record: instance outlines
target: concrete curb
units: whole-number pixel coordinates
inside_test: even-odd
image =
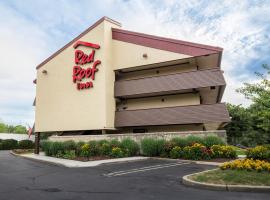
[[[218,169],[214,169],[212,170],[208,170],[201,172],[190,174],[182,177],[182,183],[187,186],[190,186],[195,187],[201,189],[216,190],[221,191],[240,192],[254,192],[258,193],[265,192],[270,192],[270,186],[261,186],[243,185],[232,185],[224,184],[226,185],[220,184],[218,184],[204,183],[192,180],[188,177],[195,175],[201,174],[210,171],[214,171]]]
[[[153,159],[161,160],[176,161],[180,161],[193,163],[198,164],[206,165],[219,166],[224,163],[219,162],[203,161],[188,160],[182,159],[175,159],[165,158],[153,157]]]
[[[11,151],[10,152],[12,155],[27,159],[29,160],[43,162],[43,163],[47,163],[59,166],[62,166],[70,168],[75,168],[90,167],[94,167],[105,164],[117,163],[126,162],[130,162],[134,161],[143,160],[149,159],[149,157],[135,157],[119,158],[103,160],[89,161],[85,162],[72,160],[65,159],[52,157],[42,155],[28,154],[17,154]]]

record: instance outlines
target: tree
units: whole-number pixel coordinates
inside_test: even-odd
[[[255,72],[256,76],[259,78],[259,82],[255,83],[244,83],[244,86],[236,90],[238,92],[244,95],[248,99],[252,100],[252,104],[247,108],[243,108],[241,105],[237,106],[232,105],[228,105],[228,109],[233,120],[225,127],[227,131],[228,137],[228,142],[233,144],[240,143],[245,145],[252,146],[265,143],[270,143],[270,83],[269,78],[270,72],[270,68],[267,64],[262,66],[264,73]]]
[[[270,140],[270,82],[269,78],[270,74],[270,68],[268,65],[264,64],[265,65],[262,65],[264,72],[264,73],[255,72],[256,76],[261,80],[257,83],[245,83],[243,87],[237,90],[239,92],[245,95],[246,98],[250,99],[253,103],[249,107],[251,115],[256,130],[261,130],[261,137],[264,137],[267,141],[269,144]]]
[[[18,126],[15,126],[14,131],[14,133],[25,134],[27,134],[27,130],[25,126],[20,125],[16,125]]]
[[[7,127],[4,123],[0,123],[0,133],[7,133],[8,131]]]

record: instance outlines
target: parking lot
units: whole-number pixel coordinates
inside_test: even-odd
[[[245,200],[254,199],[269,199],[269,194],[265,193],[248,193],[236,192],[214,191],[202,190],[184,186],[181,182],[181,177],[184,175],[212,168],[211,166],[194,164],[186,162],[151,159],[147,160],[126,163],[108,164],[90,168],[69,168],[28,160],[11,155],[7,150],[0,152],[0,200],[34,200],[61,199],[65,200],[78,199],[109,199],[113,200],[142,199],[153,199],[157,200],[172,199],[205,199],[209,200],[236,199],[241,199]]]

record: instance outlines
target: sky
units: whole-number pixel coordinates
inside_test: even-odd
[[[254,82],[258,81],[253,71],[261,71],[261,64],[270,64],[270,1],[221,0],[209,1],[203,0],[199,1],[193,0],[106,0],[44,0],[40,1],[32,0],[0,0],[0,87],[0,121],[11,124],[33,125],[34,119],[34,108],[32,104],[35,97],[35,86],[32,81],[36,78],[36,66],[103,16],[107,16],[121,23],[123,28],[128,30],[167,37],[199,43],[222,47],[224,50],[221,64],[227,84],[224,96],[222,101],[247,106],[251,103],[234,90],[242,86],[244,82]]]

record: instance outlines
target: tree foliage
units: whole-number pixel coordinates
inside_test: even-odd
[[[228,108],[231,118],[231,122],[225,127],[227,131],[228,138],[228,142],[234,144],[240,143],[247,146],[253,146],[259,144],[270,143],[270,82],[269,78],[270,72],[270,67],[267,65],[262,65],[264,73],[255,72],[256,76],[259,78],[259,82],[255,83],[244,83],[244,86],[236,90],[243,95],[247,98],[251,100],[252,104],[246,108],[240,105],[234,105],[228,104]]]
[[[0,133],[14,133],[23,134],[27,134],[27,128],[24,126],[20,125],[12,126],[14,125],[9,125],[4,123],[0,123]]]

